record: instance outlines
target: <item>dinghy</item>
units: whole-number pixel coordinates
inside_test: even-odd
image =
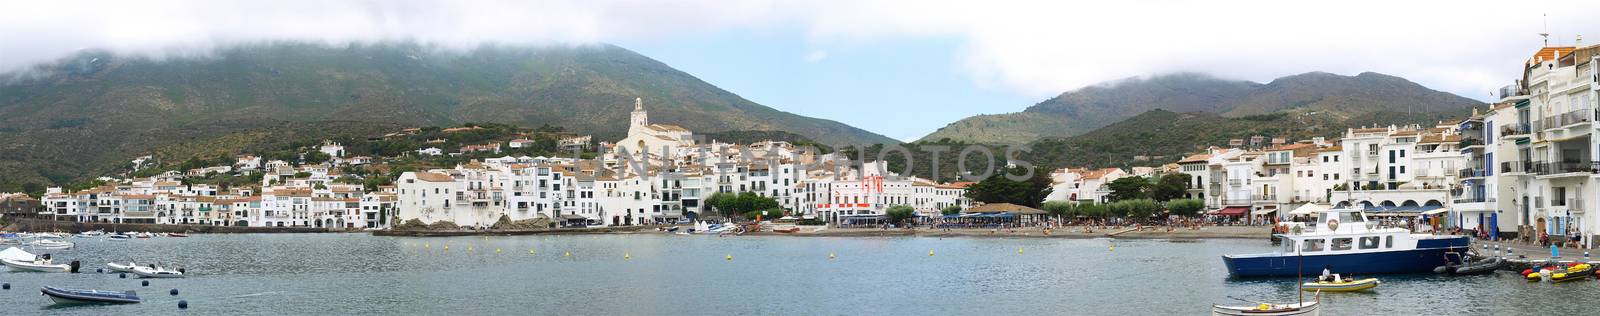
[[[107,240],[112,241],[125,241],[131,239],[132,237],[128,235],[124,234],[113,234],[108,236],[107,235]]]
[[[110,270],[116,272],[132,272],[134,268],[139,266],[135,263],[131,261],[125,264],[114,262],[108,263],[107,265]]]
[[[1307,291],[1338,292],[1350,292],[1367,290],[1377,286],[1381,283],[1376,277],[1356,280],[1340,280],[1336,282],[1324,281],[1309,282],[1302,284],[1302,290]]]
[[[65,241],[47,240],[37,240],[29,244],[34,248],[37,249],[58,250],[71,249],[76,245],[74,243]]]
[[[58,304],[121,304],[140,303],[141,300],[133,290],[120,292],[95,290],[71,289],[45,286],[41,290],[42,294],[49,297],[53,301]]]
[[[35,272],[73,272],[77,270],[74,264],[54,264],[50,258],[40,258],[38,259],[25,261],[21,260],[0,259],[0,262],[9,267],[14,271]]]
[[[147,266],[136,266],[130,271],[142,278],[183,278],[185,273],[183,269],[176,269],[176,270],[158,266],[152,264]]]

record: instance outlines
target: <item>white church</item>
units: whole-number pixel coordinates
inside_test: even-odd
[[[631,114],[630,126],[628,132],[627,137],[617,142],[615,147],[618,153],[626,152],[631,155],[638,155],[641,150],[647,150],[652,154],[659,154],[664,146],[670,151],[694,145],[692,132],[680,126],[663,124],[649,124],[647,113],[643,108],[641,98],[635,98],[635,108]]]

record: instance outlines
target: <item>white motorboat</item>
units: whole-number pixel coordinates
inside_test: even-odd
[[[6,259],[22,261],[30,261],[36,259],[37,256],[24,250],[14,247],[10,247],[0,252],[0,259]]]
[[[142,278],[180,278],[184,277],[185,271],[182,269],[171,269],[154,265],[141,266],[137,266],[132,268],[131,272]]]
[[[105,232],[98,230],[93,231],[89,231],[83,232],[73,235],[74,238],[91,238],[100,236],[105,235]]]
[[[131,236],[124,234],[123,234],[117,233],[119,234],[114,234],[106,236],[106,240],[113,241],[126,241],[132,238]]]
[[[45,258],[40,258],[33,260],[22,260],[0,259],[0,262],[16,271],[47,272],[70,272],[74,271],[73,265],[67,264],[55,264],[51,259]]]
[[[139,232],[141,233],[134,234],[134,236],[133,237],[142,239],[146,239],[154,237],[154,234],[147,232]]]
[[[134,268],[139,266],[135,263],[131,261],[125,264],[123,263],[112,262],[107,264],[108,268],[112,271],[117,272],[132,272]]]
[[[75,245],[74,243],[65,241],[47,240],[38,240],[28,244],[36,249],[44,249],[55,250],[72,249]]]

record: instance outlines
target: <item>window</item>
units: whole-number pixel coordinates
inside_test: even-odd
[[[1406,173],[1406,166],[1402,165],[1403,166],[1399,166],[1399,173],[1404,174]]]
[[[1352,238],[1337,238],[1332,240],[1331,250],[1350,250],[1352,246]]]
[[[1322,157],[1323,162],[1329,162],[1330,160],[1330,156],[1324,156]]]
[[[1369,237],[1362,237],[1360,240],[1359,249],[1374,249],[1378,248],[1379,244],[1379,237],[1375,236]]]
[[[1385,243],[1384,248],[1392,248],[1393,246],[1393,236],[1386,236],[1385,239]]]
[[[1313,252],[1322,251],[1326,240],[1322,239],[1310,239],[1302,241],[1302,252]]]

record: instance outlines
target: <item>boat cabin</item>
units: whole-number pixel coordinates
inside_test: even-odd
[[[1287,233],[1278,235],[1284,239],[1277,253],[1287,255],[1329,255],[1389,251],[1397,249],[1414,249],[1417,241],[1409,236],[1410,232],[1404,229],[1379,227],[1372,222],[1368,222],[1365,212],[1355,209],[1332,209],[1318,214],[1314,223],[1288,223]]]

